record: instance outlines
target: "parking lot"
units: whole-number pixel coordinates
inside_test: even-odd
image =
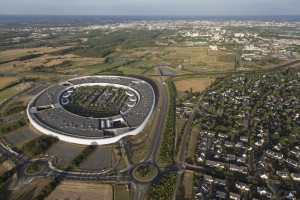
[[[111,167],[111,149],[104,149],[98,148],[92,155],[87,158],[80,167],[81,169],[88,170],[93,170],[97,171],[109,168]]]
[[[84,148],[84,146],[76,145],[69,143],[67,143],[60,141],[59,142],[52,146],[50,150],[46,153],[48,154],[56,157],[56,161],[58,165],[66,165],[69,163],[81,153]]]
[[[16,146],[29,141],[38,137],[39,135],[33,131],[28,127],[24,127],[26,128],[19,129],[16,131],[12,133],[5,135],[4,138],[6,141],[15,146]]]

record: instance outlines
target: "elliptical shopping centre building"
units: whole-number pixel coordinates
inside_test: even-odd
[[[146,126],[153,112],[155,105],[155,94],[151,85],[147,82],[143,80],[131,77],[115,76],[88,76],[71,79],[67,81],[56,84],[47,88],[34,97],[30,102],[27,109],[27,114],[31,124],[38,130],[43,133],[57,138],[64,141],[74,143],[86,145],[101,145],[115,143],[125,136],[136,135],[142,131]],[[126,104],[120,111],[118,115],[101,118],[87,117],[78,115],[66,110],[63,106],[69,103],[69,97],[74,89],[80,87],[86,87],[88,86],[96,86],[121,88],[125,90],[128,97]],[[127,125],[124,127],[114,126],[117,123],[122,123]]]

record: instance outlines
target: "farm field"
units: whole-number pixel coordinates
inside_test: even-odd
[[[0,73],[9,76],[18,75],[25,72],[27,75],[32,75],[36,77],[36,75],[40,74],[40,76],[45,77],[47,74],[52,76],[54,72],[58,73],[84,75],[90,75],[89,70],[82,69],[88,66],[99,64],[103,64],[104,58],[83,57],[76,55],[72,54],[56,55],[50,53],[70,48],[72,46],[61,46],[63,47],[50,48],[31,48],[8,50],[4,51],[0,51],[0,65]],[[25,57],[24,60],[20,59],[19,58],[30,55],[33,54],[39,56],[32,58],[28,59]],[[41,75],[40,71],[34,71],[33,69],[41,67],[43,72]],[[68,65],[64,65],[67,61]],[[2,87],[0,81],[0,88]]]
[[[113,200],[113,189],[111,185],[106,184],[102,184],[84,183],[76,182],[62,181],[57,187],[46,199],[47,200],[61,199],[78,200],[76,199],[85,200],[97,199],[106,200]]]
[[[16,146],[29,141],[38,137],[39,135],[33,131],[28,127],[24,127],[26,128],[22,128],[12,133],[8,134],[4,136],[5,140],[11,144]]]
[[[62,142],[64,141],[59,141],[59,142],[55,144],[48,150],[47,154],[56,157],[56,163],[59,165],[66,165],[70,162],[80,154],[84,148],[84,146],[74,145],[70,143]]]
[[[192,88],[192,91],[195,92],[202,92],[213,83],[215,79],[213,78],[186,78],[188,79],[177,80],[179,81],[174,81],[175,86],[178,91],[183,92],[187,90],[191,90],[189,89]]]
[[[73,54],[68,54],[60,56],[56,56],[48,54],[45,54],[39,57],[27,60],[21,61],[14,61],[6,63],[0,65],[0,72],[4,73],[8,71],[9,70],[13,70],[16,72],[21,72],[25,70],[29,70],[37,66],[44,66],[45,68],[46,69],[61,64],[65,61],[71,61],[73,66],[69,67],[60,67],[63,69],[59,69],[56,71],[63,71],[70,70],[74,68],[84,67],[87,66],[96,64],[103,63],[103,59],[101,58],[80,57]]]
[[[36,48],[32,48],[16,49],[10,50],[0,51],[0,62],[12,60],[18,58],[18,57],[27,55],[31,54],[48,53],[61,50],[64,49],[69,48],[69,46],[63,46],[65,47],[48,48],[44,47]]]
[[[53,75],[53,73],[58,73],[81,76],[86,75],[90,75],[102,73],[108,74],[113,72],[115,73],[140,75],[145,73],[149,74],[154,65],[162,63],[177,73],[181,73],[185,70],[194,73],[205,71],[218,70],[225,70],[234,69],[234,55],[229,55],[225,52],[220,51],[214,52],[209,52],[206,47],[150,47],[126,50],[127,49],[119,49],[110,56],[115,62],[112,64],[108,63],[104,63],[105,58],[82,57],[74,54],[52,55],[47,53],[69,47],[60,47],[58,48],[43,48],[23,49],[9,50],[0,52],[0,63],[2,61],[13,60],[13,61],[1,64],[0,65],[0,73],[11,76],[16,74],[25,72],[29,75],[38,75],[39,77],[49,75]],[[22,61],[13,59],[15,59],[21,56],[29,55],[30,54],[43,54],[42,56]],[[133,61],[130,65],[126,65],[126,61]],[[42,71],[34,71],[35,68],[41,68]],[[64,67],[64,62],[68,62],[70,63]]]
[[[235,62],[235,55],[231,54],[221,51],[208,51],[206,47],[147,47],[145,48],[139,48],[127,50],[119,50],[111,56],[115,57],[113,58],[119,59],[138,60],[138,63],[142,65],[142,66],[161,63],[164,63],[171,66],[176,67],[180,65],[182,69],[193,72],[209,71],[214,70],[225,70],[234,69]]]

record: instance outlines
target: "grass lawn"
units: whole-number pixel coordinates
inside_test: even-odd
[[[120,161],[116,167],[116,170],[120,171],[126,169],[127,165],[126,167],[126,163],[123,157],[122,158],[121,156]]]
[[[151,134],[147,140],[147,132],[149,132],[150,126],[147,126],[142,132],[137,135],[131,137],[130,141],[132,145],[130,149],[132,152],[131,157],[131,161],[134,163],[138,163],[146,156],[149,151],[150,144],[151,140]],[[149,124],[153,123],[153,120],[150,120]]]
[[[15,87],[12,87],[0,92],[0,104],[5,101],[5,100],[18,93],[19,91],[17,90],[17,86],[13,86]]]
[[[193,126],[189,135],[189,138],[186,151],[185,154],[185,159],[188,161],[193,161],[194,159],[194,155],[197,142],[200,126],[199,124]]]
[[[138,75],[143,74],[146,70],[141,68],[127,67],[121,66],[123,67],[119,67],[118,70],[119,71],[126,75],[129,74]]]
[[[185,172],[183,176],[183,180],[182,185],[184,189],[184,194],[182,199],[192,199],[193,195],[192,197],[193,191],[193,173],[191,172]]]

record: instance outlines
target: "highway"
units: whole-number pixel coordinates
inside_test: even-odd
[[[162,135],[165,122],[166,115],[168,108],[168,94],[166,84],[164,84],[164,82],[163,78],[159,69],[156,69],[157,72],[159,76],[160,81],[159,86],[162,93],[162,94],[161,98],[162,102],[160,110],[158,123],[158,127],[151,126],[151,133],[154,129],[155,131],[154,138],[150,146],[150,151],[146,157],[144,161],[147,162],[153,163],[157,163],[158,152],[161,142]]]
[[[195,73],[191,74],[187,73],[188,74],[183,74],[173,75],[171,78],[186,76],[203,76],[220,75],[237,74],[246,73],[244,74],[251,73],[255,73],[268,72],[282,69],[288,67],[290,67],[300,63],[300,60],[296,60],[285,64],[275,67],[267,69],[261,69],[245,71],[241,70],[236,70],[218,71],[207,72],[199,73]],[[298,65],[297,67],[299,67]]]

